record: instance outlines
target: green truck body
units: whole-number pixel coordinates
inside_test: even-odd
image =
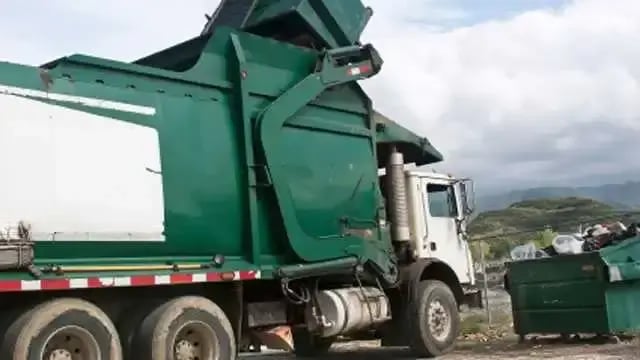
[[[400,125],[387,123],[385,128],[379,127],[369,99],[355,81],[376,74],[382,62],[373,53],[366,50],[346,48],[346,53],[322,53],[223,27],[210,36],[199,37],[132,63],[119,62],[79,55],[63,58],[38,68],[5,63],[0,64],[0,83],[7,87],[124,103],[153,109],[153,116],[43,97],[36,100],[154,129],[157,133],[161,169],[151,169],[161,172],[164,208],[163,230],[165,241],[108,241],[98,243],[80,238],[68,242],[63,231],[51,242],[38,242],[35,247],[35,262],[39,265],[163,264],[167,263],[210,264],[217,254],[225,257],[224,269],[233,270],[249,268],[269,270],[283,265],[332,260],[352,256],[375,263],[385,273],[392,264],[388,256],[390,244],[388,230],[379,226],[380,210],[383,206],[378,184],[377,138],[385,135],[388,143],[399,142],[416,147],[416,160],[422,164],[432,159],[419,138],[412,133],[396,139],[388,137]],[[351,76],[348,71],[359,66],[367,67],[369,71]],[[343,35],[353,41],[360,30],[347,29]],[[331,62],[356,59],[354,65],[335,65]],[[365,8],[345,9],[337,9],[361,15]],[[260,12],[254,21],[258,24],[264,15]],[[365,229],[372,233],[366,237],[359,236]],[[101,217],[97,208],[94,217]]]
[[[408,226],[404,163],[422,165],[443,159],[427,140],[378,113],[357,81],[377,75],[383,63],[375,48],[358,41],[373,11],[357,0],[228,0],[223,3],[199,36],[130,63],[81,55],[65,57],[37,67],[0,62],[0,158],[7,171],[1,190],[0,237],[0,299],[6,324],[0,327],[2,359],[37,360],[69,357],[75,350],[88,353],[86,359],[231,359],[259,334],[260,342],[273,344],[273,327],[291,326],[295,353],[305,355],[322,354],[340,334],[365,334],[398,345],[409,345],[421,356],[444,354],[452,348],[459,330],[458,307],[468,296],[450,264],[437,258],[419,257],[407,237],[397,238]],[[445,221],[461,223],[467,214],[465,198],[456,198],[463,186],[449,177],[437,181],[461,210]],[[426,308],[436,303],[437,315]],[[386,167],[387,177],[378,175]]]

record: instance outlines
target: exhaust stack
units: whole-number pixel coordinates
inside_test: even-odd
[[[406,191],[404,168],[404,161],[403,154],[394,147],[392,149],[387,167],[387,174],[389,178],[388,182],[389,186],[389,193],[392,227],[392,238],[394,242],[407,243],[410,241],[410,237],[409,218]]]

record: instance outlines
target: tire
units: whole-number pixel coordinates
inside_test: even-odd
[[[293,337],[294,349],[293,351],[296,357],[311,358],[317,358],[324,357],[329,351],[334,341],[334,338],[323,338],[310,334],[306,328],[293,328],[292,333]]]
[[[144,360],[161,360],[178,358],[178,353],[184,356],[201,360],[226,360],[235,359],[237,355],[235,339],[231,324],[224,312],[213,302],[203,297],[195,296],[183,296],[169,301],[153,310],[142,322],[138,332],[133,338],[137,359]]]
[[[457,304],[454,294],[446,284],[437,280],[424,280],[419,283],[415,293],[415,297],[410,304],[408,323],[411,329],[408,333],[410,346],[416,355],[422,357],[435,357],[443,355],[452,350],[460,331],[460,318]]]
[[[63,358],[79,352],[89,359],[122,360],[122,350],[119,337],[115,327],[107,315],[96,306],[84,300],[72,298],[60,298],[40,304],[19,316],[9,327],[4,336],[0,351],[0,358],[8,360],[37,360],[48,359],[55,353]]]

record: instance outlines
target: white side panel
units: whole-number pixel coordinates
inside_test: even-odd
[[[148,170],[161,171],[157,130],[121,121],[11,95],[15,91],[0,91],[0,117],[0,226],[14,227],[20,220],[30,224],[33,239],[41,240],[163,240],[164,205],[161,175]],[[153,108],[137,108],[133,105],[60,95],[59,101],[80,103],[84,105],[152,115]],[[46,94],[50,99],[57,94]]]

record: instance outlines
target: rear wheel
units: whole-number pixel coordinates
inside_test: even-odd
[[[114,325],[104,312],[94,305],[84,300],[69,298],[48,301],[20,315],[10,326],[5,334],[0,351],[0,359],[27,360],[92,360],[96,359],[113,360],[122,360],[122,351],[119,337]]]
[[[446,284],[437,280],[424,280],[419,283],[416,292],[416,296],[410,304],[409,321],[412,331],[409,332],[411,349],[419,356],[426,357],[433,357],[442,355],[452,350],[460,331],[460,320],[457,303],[454,294]]]
[[[138,359],[213,360],[234,359],[236,355],[236,347],[232,326],[223,311],[215,304],[206,298],[195,296],[185,296],[171,300],[157,308],[144,319],[134,339],[134,348]]]

